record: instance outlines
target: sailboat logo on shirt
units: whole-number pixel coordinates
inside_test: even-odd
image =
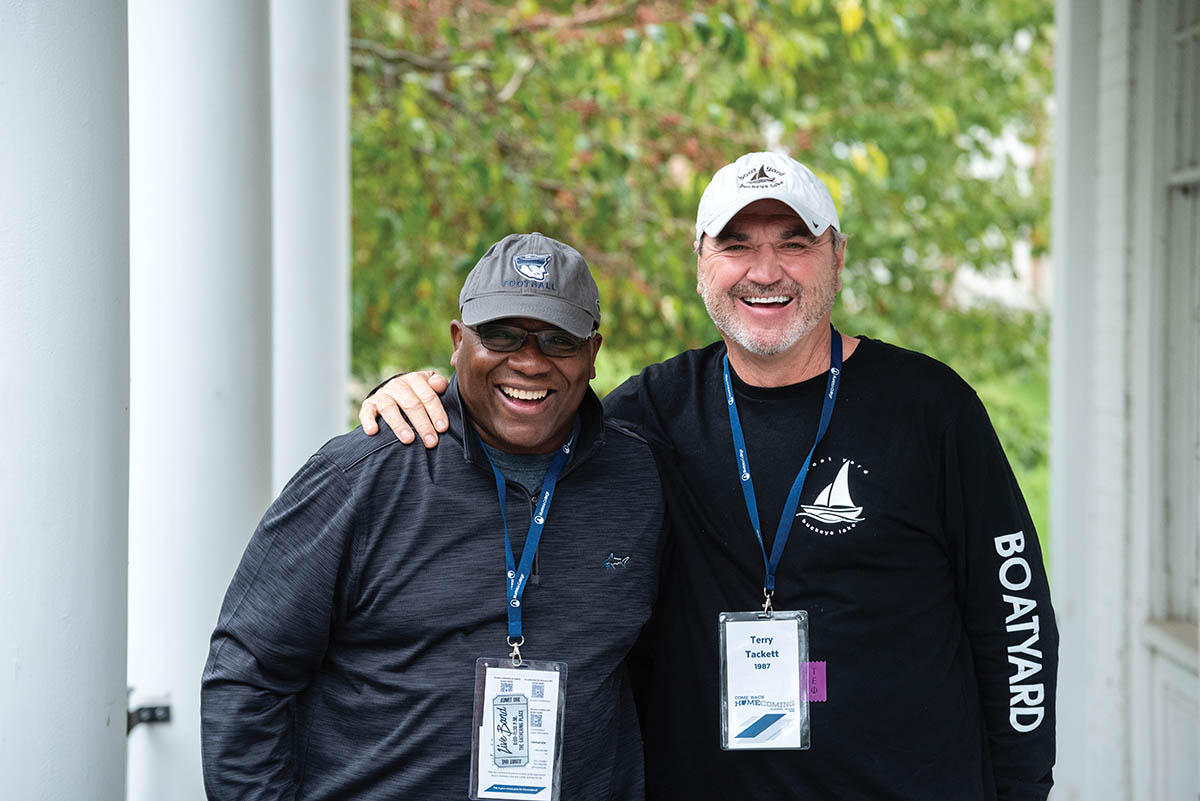
[[[851,460],[844,460],[834,479],[821,490],[812,504],[802,506],[796,517],[810,519],[826,525],[818,527],[804,521],[806,526],[812,530],[828,534],[845,532],[866,518],[862,517],[863,507],[855,503],[851,497],[849,484],[851,467],[857,467],[864,475],[868,472]],[[822,462],[831,461],[828,457],[813,464],[812,468],[818,468]],[[825,526],[836,526],[833,531]]]

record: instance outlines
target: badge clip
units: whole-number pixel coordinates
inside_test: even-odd
[[[773,592],[765,588],[763,590],[765,600],[763,606],[763,611],[758,614],[758,617],[764,619],[771,619],[774,615],[772,600]]]
[[[509,655],[513,668],[520,667],[523,663],[520,651],[520,646],[524,644],[525,639],[522,635],[518,641],[514,642],[511,637],[507,638],[507,643],[512,649]]]

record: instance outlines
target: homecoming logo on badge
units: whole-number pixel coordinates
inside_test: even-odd
[[[515,270],[524,277],[537,282],[546,281],[548,274],[548,266],[552,256],[548,254],[526,254],[513,257],[513,265]]]
[[[845,459],[842,463],[834,478],[820,490],[811,504],[802,505],[796,516],[812,531],[828,535],[847,532],[865,519],[862,514],[863,507],[855,503],[851,495],[850,481],[852,472],[864,477],[870,473],[862,465],[852,460]],[[820,471],[823,464],[833,462],[833,457],[826,457],[811,464],[809,470]]]

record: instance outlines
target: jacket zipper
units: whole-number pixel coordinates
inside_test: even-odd
[[[520,490],[521,494],[528,498],[530,510],[530,520],[532,520],[536,510],[537,495],[530,495],[523,485],[505,478],[506,489],[510,486],[514,487]],[[540,584],[540,553],[535,551],[533,561],[532,572],[530,578],[530,583],[536,585]]]
[[[532,573],[530,579],[531,583],[535,585],[540,584],[539,552],[535,552],[533,562]],[[536,510],[536,500],[537,496],[529,496],[530,510],[530,518],[532,519]]]

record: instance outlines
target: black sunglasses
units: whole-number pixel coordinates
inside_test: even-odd
[[[476,334],[485,348],[495,352],[516,352],[523,347],[528,337],[534,337],[542,354],[552,357],[564,357],[576,355],[584,346],[588,339],[577,337],[558,328],[538,331],[528,331],[519,327],[498,323],[484,323],[476,326],[469,326]]]

